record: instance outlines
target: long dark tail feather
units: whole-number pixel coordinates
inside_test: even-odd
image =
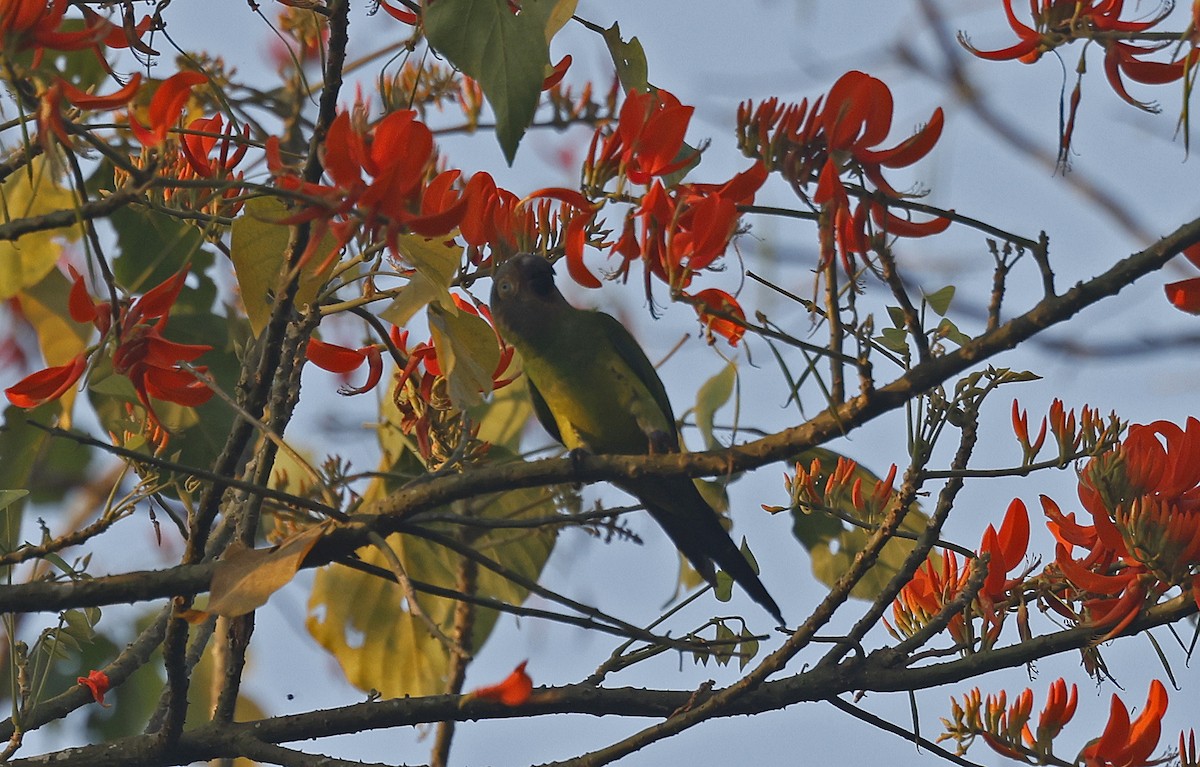
[[[785,621],[779,608],[747,560],[721,524],[716,513],[707,503],[690,480],[657,480],[632,483],[624,486],[626,490],[637,496],[680,551],[709,584],[715,584],[714,563],[731,576],[742,589],[783,625]]]

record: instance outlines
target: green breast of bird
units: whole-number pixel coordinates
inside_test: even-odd
[[[668,433],[672,430],[648,389],[623,360],[612,356],[606,360],[594,354],[580,352],[551,365],[544,360],[526,361],[525,372],[542,395],[554,416],[565,446],[572,449],[581,447],[598,454],[640,454],[648,452],[648,434],[657,431]]]

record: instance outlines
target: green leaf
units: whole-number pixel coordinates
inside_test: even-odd
[[[944,318],[939,323],[937,330],[937,336],[951,341],[960,346],[969,342],[970,338],[961,332],[951,320]]]
[[[643,48],[636,36],[627,41],[622,39],[618,23],[614,22],[613,26],[605,30],[603,35],[616,69],[618,78],[625,91],[634,90],[645,92],[649,87],[647,62]]]
[[[570,21],[578,6],[578,0],[555,0],[553,10],[548,14],[545,31],[547,44],[551,42],[554,36]]]
[[[759,643],[754,634],[744,627],[739,639],[743,640],[739,646],[739,670],[744,670],[758,653],[759,649]]]
[[[948,310],[955,293],[955,285],[948,285],[932,293],[925,295],[925,300],[938,316],[944,316]]]
[[[510,11],[506,0],[440,0],[427,6],[423,21],[428,42],[462,71],[478,81],[496,116],[498,140],[507,160],[511,165],[521,138],[533,120],[546,70],[550,63],[547,33],[553,23],[558,24],[556,14],[560,4],[551,0],[525,0],[518,15]]]
[[[892,351],[903,354],[908,352],[907,332],[900,328],[884,328],[881,335],[876,338],[879,343]]]
[[[717,570],[717,582],[714,588],[714,594],[718,601],[723,602],[728,602],[732,599],[733,579],[723,570]]]
[[[888,306],[887,309],[888,314],[894,328],[901,329],[905,329],[905,314],[902,308],[895,306]]]
[[[737,376],[737,367],[730,361],[716,374],[702,384],[696,395],[695,416],[697,426],[703,437],[707,450],[713,450],[722,447],[713,434],[715,412],[731,399]]]
[[[129,205],[116,209],[108,219],[116,231],[118,239],[117,255],[113,264],[114,276],[121,285],[135,292],[143,292],[175,275],[186,265],[190,265],[192,274],[197,276],[210,306],[215,298],[215,286],[204,274],[214,261],[213,254],[203,248],[204,240],[202,233],[192,224],[142,206]]]
[[[713,655],[719,665],[723,666],[727,665],[733,657],[738,647],[736,643],[738,636],[723,622],[718,622],[716,629],[715,641],[719,643],[714,646]]]
[[[29,495],[29,491],[21,489],[5,489],[0,491],[0,512],[6,510],[7,508],[21,499]]]
[[[247,201],[242,214],[233,223],[231,229],[231,255],[242,298],[253,332],[257,336],[265,326],[271,313],[273,292],[278,289],[283,259],[291,237],[291,227],[280,223],[290,212],[277,198],[265,197]],[[315,300],[334,265],[333,260],[319,273],[313,270],[336,245],[336,238],[327,232],[315,251],[321,257],[302,271],[296,297],[296,306],[301,307]]]
[[[0,430],[0,488],[29,490],[29,501],[53,502],[61,499],[67,492],[80,485],[87,473],[91,454],[89,449],[65,439],[54,439],[43,429],[35,427],[33,423],[53,424],[59,418],[60,404],[52,402],[27,411],[11,405],[3,411],[4,428]],[[20,532],[25,500],[10,498],[0,510],[0,551],[11,551],[21,543]]]

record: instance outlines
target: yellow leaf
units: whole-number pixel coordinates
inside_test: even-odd
[[[271,595],[292,580],[307,554],[328,529],[329,524],[319,524],[292,536],[277,546],[265,550],[230,546],[230,552],[215,566],[207,612],[228,617],[236,617],[247,613],[265,604]]]
[[[68,301],[71,284],[61,272],[53,269],[45,278],[20,293],[17,297],[23,313],[35,330],[44,359],[48,367],[66,364],[84,351],[94,332],[94,327],[90,324],[77,323],[69,316]]]
[[[571,19],[575,12],[579,0],[555,0],[554,6],[547,19],[546,32],[546,38],[548,44],[553,38]]]
[[[437,351],[439,366],[447,381],[450,399],[457,408],[465,410],[479,403],[492,389],[492,375],[499,361],[500,353],[494,331],[481,317],[462,311],[453,314],[432,303],[426,311],[432,339]]]
[[[514,453],[518,452],[522,433],[533,412],[526,385],[526,379],[522,376],[502,389],[497,391],[480,419],[479,439],[493,445],[499,445]]]
[[[231,228],[231,255],[243,302],[254,333],[259,334],[265,326],[270,315],[272,303],[269,296],[277,289],[284,255],[291,237],[291,227],[278,223],[289,215],[288,209],[276,198],[256,198],[246,202],[243,214],[234,221]],[[336,241],[332,234],[326,233],[316,250],[317,255],[302,273],[296,297],[297,307],[312,302],[334,266],[333,261],[320,273],[313,271],[333,248]]]
[[[25,234],[15,241],[0,241],[0,300],[8,299],[24,289],[38,283],[53,269],[61,254],[62,240],[73,241],[80,237],[81,228],[76,225]],[[20,219],[38,216],[62,210],[74,210],[78,205],[73,191],[58,185],[44,156],[40,156],[31,161],[30,172],[20,171],[12,173],[0,187],[0,223],[7,223]]]
[[[393,301],[380,315],[383,320],[401,327],[405,326],[415,313],[431,303],[447,308],[453,313],[457,312],[449,290],[461,262],[461,248],[448,245],[441,240],[436,241],[410,234],[397,237],[397,245],[400,255],[416,269],[409,277],[409,283],[401,290]]]
[[[349,682],[363,690],[377,690],[387,697],[431,695],[448,692],[448,674],[452,657],[447,647],[430,633],[426,624],[411,614],[401,588],[384,578],[334,565],[317,571],[310,600],[307,626],[312,636],[336,658]],[[537,579],[553,547],[556,533],[551,526],[530,529],[465,529],[469,537],[464,542],[478,552],[531,580]],[[401,561],[408,578],[449,589],[456,589],[462,557],[436,543],[411,535],[391,535],[386,541]],[[555,505],[553,492],[546,488],[528,488],[472,499],[443,510],[465,515],[498,519],[540,518],[552,515]],[[486,569],[478,568],[474,594],[514,604],[523,603],[528,591]],[[419,593],[420,610],[447,635],[452,634],[456,601]],[[495,610],[476,608],[471,645],[475,651],[482,647],[499,617]],[[376,479],[363,496],[368,503],[386,494],[393,480]],[[381,553],[373,547],[357,551],[361,560],[390,570]],[[385,471],[394,471],[409,458],[400,457],[380,464]],[[494,458],[511,458],[501,447],[493,447],[489,455]],[[436,529],[456,537],[462,532],[442,523]]]

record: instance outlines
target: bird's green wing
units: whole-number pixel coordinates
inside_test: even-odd
[[[539,422],[552,438],[561,444],[563,440],[555,418],[545,399],[529,377],[525,376],[526,384],[535,415]]]
[[[625,327],[612,316],[602,312],[596,312],[597,317],[601,320],[600,325],[613,348],[621,359],[626,363],[651,394],[670,429],[670,436],[674,448],[678,450],[678,434],[675,420],[670,402],[664,386],[654,367],[640,346]]]

